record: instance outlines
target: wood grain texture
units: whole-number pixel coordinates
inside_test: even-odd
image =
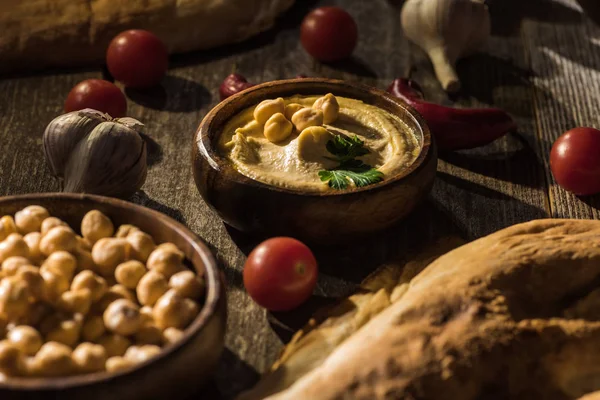
[[[276,28],[245,43],[222,49],[173,57],[171,69],[161,88],[145,92],[127,90],[129,115],[144,122],[148,128],[150,166],[146,185],[130,200],[163,212],[181,221],[206,240],[215,251],[228,281],[228,331],[225,352],[213,383],[201,392],[204,398],[228,399],[254,383],[276,358],[283,342],[308,319],[311,312],[330,298],[348,294],[367,275],[379,266],[400,264],[410,250],[449,234],[473,239],[518,222],[549,216],[598,218],[598,199],[580,201],[557,188],[548,172],[547,155],[552,141],[565,129],[578,124],[598,125],[598,69],[600,65],[597,39],[600,27],[563,5],[548,7],[548,0],[490,0],[495,34],[484,52],[459,63],[458,69],[464,88],[458,99],[450,99],[440,88],[426,55],[402,37],[398,8],[386,0],[361,1],[355,0],[302,0],[278,22]],[[241,272],[245,256],[262,238],[246,236],[225,227],[202,200],[192,179],[191,150],[194,133],[204,115],[218,102],[218,85],[227,74],[236,71],[255,82],[294,77],[297,73],[356,81],[385,89],[394,77],[410,75],[421,83],[429,100],[462,106],[498,106],[507,109],[519,124],[519,131],[485,147],[443,157],[432,195],[402,224],[367,240],[336,248],[315,249],[321,271],[315,296],[308,304],[292,314],[269,315],[253,303],[244,292]],[[45,75],[14,77],[0,82],[0,195],[50,191],[59,189],[43,160],[41,136],[46,124],[61,112],[64,99],[72,86],[82,79],[103,76],[100,68],[91,70],[48,71]],[[312,60],[302,49],[298,39],[299,23],[307,11],[317,5],[342,5],[356,18],[361,37],[352,61],[324,66]],[[528,18],[520,29],[520,18]]]

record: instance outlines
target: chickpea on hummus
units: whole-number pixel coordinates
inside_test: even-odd
[[[333,186],[326,181],[332,177],[329,171],[337,171],[350,164],[340,164],[340,158],[330,152],[335,142],[360,147],[352,164],[359,166],[361,171],[369,170],[370,176],[376,178],[365,184],[373,183],[396,175],[411,165],[419,155],[420,145],[415,133],[401,118],[375,106],[353,99],[328,94],[324,96],[296,96],[266,100],[235,115],[225,126],[218,143],[219,152],[229,160],[241,174],[261,182],[285,188],[315,192],[329,191]],[[349,180],[341,188],[366,185],[349,175],[342,175],[342,180]]]

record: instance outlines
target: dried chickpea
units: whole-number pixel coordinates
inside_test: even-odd
[[[161,348],[156,345],[143,345],[141,346],[132,346],[128,348],[123,357],[134,362],[135,363],[140,363],[145,361],[161,353]]]
[[[21,279],[26,282],[29,287],[32,297],[37,300],[44,298],[45,288],[45,284],[39,268],[32,265],[25,265],[20,267],[19,268],[15,276]]]
[[[91,290],[87,288],[83,288],[75,291],[69,290],[61,294],[61,295],[56,305],[61,310],[73,313],[87,314],[89,312],[92,302]]]
[[[18,232],[17,231],[17,230],[13,217],[7,215],[0,218],[0,240],[3,240],[7,238],[10,234]]]
[[[5,274],[5,276],[11,276],[16,275],[19,267],[26,265],[31,265],[31,262],[27,258],[19,256],[14,256],[8,258],[2,262],[2,270]]]
[[[164,329],[171,327],[182,329],[188,326],[191,321],[195,318],[198,313],[199,309],[198,305],[192,300],[182,297],[175,291],[171,289],[164,294],[156,303],[153,309],[153,313],[154,319],[158,327]]]
[[[127,349],[131,344],[130,340],[125,337],[121,335],[115,334],[106,334],[98,339],[98,344],[102,345],[105,349],[108,357],[123,356]]]
[[[151,306],[144,306],[140,308],[140,314],[142,318],[142,322],[143,324],[148,323],[154,323],[153,310]]]
[[[139,230],[136,230],[131,232],[127,235],[126,240],[130,243],[131,247],[131,257],[142,262],[146,262],[149,256],[156,247],[156,245],[152,237],[146,233]]]
[[[139,231],[141,230],[137,227],[133,225],[129,224],[126,224],[119,226],[114,236],[117,238],[126,238],[131,233],[135,231]]]
[[[93,272],[89,270],[85,270],[78,273],[73,279],[71,286],[71,291],[78,291],[82,289],[90,289],[92,302],[98,301],[103,297],[107,290],[107,284],[104,278],[97,275]]]
[[[43,207],[37,205],[33,205],[27,207],[20,211],[15,214],[15,224],[19,232],[24,235],[28,233],[33,232],[40,231],[43,221],[50,216],[49,212]]]
[[[72,358],[72,352],[70,347],[64,344],[52,341],[44,343],[40,349],[30,362],[29,370],[32,375],[48,377],[70,375],[74,370],[74,366]]]
[[[7,340],[2,340],[0,343],[0,371],[1,371],[9,376],[15,376],[19,375],[23,372],[24,368],[24,355],[15,344]]]
[[[150,255],[147,262],[147,269],[160,273],[168,279],[174,274],[185,269],[182,264],[185,255],[171,243],[158,246]]]
[[[64,344],[72,348],[75,346],[79,339],[81,331],[81,323],[74,320],[64,320],[59,323],[57,327],[50,331],[45,337],[48,341],[52,341]]]
[[[134,293],[122,285],[116,284],[111,286],[101,299],[93,306],[93,311],[96,313],[102,313],[106,310],[109,305],[115,301],[121,299],[125,299],[136,303],[136,298]]]
[[[269,118],[273,115],[277,113],[285,113],[285,104],[284,99],[280,97],[275,99],[264,100],[255,107],[253,114],[254,118],[257,122],[261,124],[265,124]]]
[[[89,240],[77,235],[76,237],[78,244],[77,250],[81,250],[89,252],[91,252],[93,245]]]
[[[114,356],[109,358],[106,362],[105,367],[106,371],[111,372],[115,372],[127,369],[135,365],[133,361],[126,359],[120,356]]]
[[[11,233],[7,238],[0,242],[0,262],[3,262],[10,257],[18,256],[28,258],[29,256],[29,248],[27,244],[23,239],[21,235],[17,233]]]
[[[116,238],[103,238],[95,243],[92,249],[92,258],[102,276],[113,276],[117,265],[129,259],[132,247],[126,239]]]
[[[42,253],[46,256],[48,256],[57,251],[61,251],[72,252],[77,248],[78,244],[76,234],[67,226],[56,226],[46,233],[42,238],[39,246]]]
[[[132,289],[136,288],[141,278],[146,274],[147,270],[143,263],[139,261],[135,260],[131,260],[125,262],[118,265],[115,271],[115,277],[117,282],[127,288]]]
[[[154,271],[148,271],[141,279],[136,289],[137,297],[140,303],[145,306],[153,306],[156,302],[169,288],[168,283],[163,275]]]
[[[18,277],[12,276],[1,280],[0,285],[0,315],[4,315],[9,321],[14,320],[25,315],[29,309],[29,300],[31,296],[31,292],[27,283]]]
[[[92,257],[91,252],[81,248],[79,248],[74,251],[73,255],[75,256],[77,264],[76,272],[80,272],[86,270],[96,271],[97,269]]]
[[[85,342],[78,345],[72,352],[72,359],[75,365],[80,372],[93,372],[105,370],[105,365],[107,358],[107,354],[105,348],[99,344],[87,343]]]
[[[56,251],[49,255],[47,259],[43,262],[41,267],[41,271],[47,271],[55,274],[64,276],[70,283],[72,279],[77,266],[77,261],[75,257],[70,253],[65,251]]]
[[[46,236],[44,235],[49,232],[52,228],[59,226],[63,226],[68,227],[68,225],[63,221],[58,218],[54,217],[48,217],[42,222],[40,232],[42,236]]]
[[[163,331],[154,323],[143,323],[139,329],[136,333],[134,337],[136,343],[141,344],[153,344],[157,345],[161,343],[163,335]]]
[[[55,273],[47,269],[40,268],[40,273],[44,281],[43,290],[43,294],[42,298],[46,301],[50,303],[54,303],[59,299],[61,295],[69,289],[69,282],[68,278],[64,275]]]
[[[107,329],[115,333],[127,336],[135,334],[139,329],[141,325],[141,320],[139,308],[134,302],[126,299],[118,299],[109,305],[103,315],[103,320]]]
[[[23,354],[31,356],[36,354],[42,345],[42,339],[40,333],[33,327],[26,325],[20,325],[14,327],[8,332],[7,339],[17,347]]]
[[[86,238],[92,244],[103,238],[111,237],[114,233],[114,226],[111,220],[103,213],[97,210],[91,210],[83,218],[81,224],[81,232],[84,238]]]
[[[176,342],[177,342],[183,338],[184,333],[182,330],[172,327],[168,327],[170,328],[166,328],[163,332],[163,342],[166,344],[172,344]]]
[[[42,260],[43,256],[41,252],[39,247],[41,239],[41,234],[38,232],[30,232],[23,237],[23,239],[26,243],[29,249],[29,258],[36,263]]]
[[[182,296],[195,300],[197,300],[203,296],[205,288],[204,281],[193,272],[188,270],[174,274],[169,281],[169,286],[176,291]]]
[[[82,339],[90,342],[95,341],[99,338],[104,334],[106,330],[104,324],[102,316],[92,315],[87,318],[83,325],[82,330]]]

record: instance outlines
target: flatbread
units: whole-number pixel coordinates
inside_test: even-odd
[[[209,48],[244,40],[271,27],[277,16],[290,7],[295,0],[1,0],[0,5],[0,73],[9,71],[78,65],[100,62],[104,59],[107,46],[113,37],[124,30],[135,28],[150,30],[159,36],[166,44],[171,54]]]

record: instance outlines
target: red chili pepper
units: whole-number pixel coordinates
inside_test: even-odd
[[[426,102],[421,89],[417,83],[408,79],[394,79],[386,91],[405,101],[414,108],[422,115],[435,139],[440,151],[444,151],[474,148],[488,144],[510,132],[517,129],[515,122],[505,111],[496,108],[474,109],[462,109],[448,107]]]
[[[220,86],[219,91],[220,95],[220,99],[223,100],[237,93],[250,87],[254,86],[254,84],[249,83],[246,78],[242,75],[238,74],[231,74],[226,77]]]

